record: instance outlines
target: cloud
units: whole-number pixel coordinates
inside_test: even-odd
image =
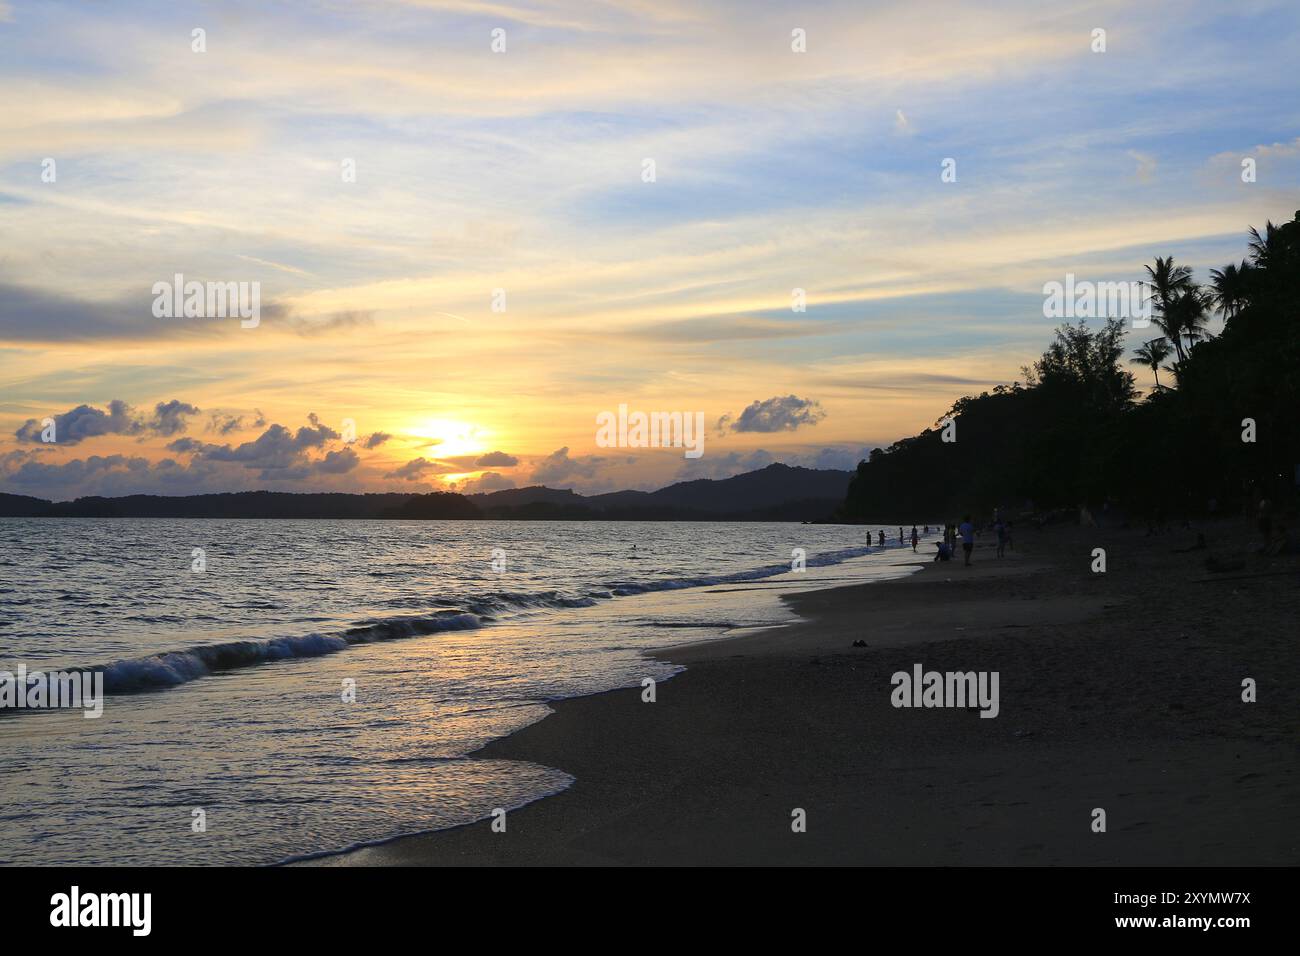
[[[856,469],[859,462],[869,457],[870,448],[856,446],[846,447],[827,447],[821,449],[813,455],[791,463],[798,463],[812,468],[850,471]]]
[[[0,478],[6,488],[57,500],[92,495],[164,494],[175,495],[254,490],[269,482],[294,481],[293,491],[359,490],[364,479],[353,477],[363,462],[354,447],[338,446],[339,434],[312,414],[309,425],[295,430],[274,423],[253,441],[236,444],[211,443],[191,436],[174,437],[165,447],[175,456],[152,461],[146,457],[120,454],[95,455],[82,459],[57,461],[63,441],[0,454]],[[85,438],[109,433],[110,428],[138,439],[146,436],[174,434],[187,415],[200,413],[194,406],[175,400],[157,403],[149,417],[135,415],[124,402],[110,403],[109,411],[74,409],[68,422]]]
[[[775,462],[788,465],[823,470],[853,471],[860,461],[868,457],[869,449],[856,444],[823,447],[802,452],[789,451],[776,454],[762,448],[749,452],[731,452],[724,455],[706,455],[699,459],[685,461],[677,474],[677,480],[689,480],[701,478],[725,478],[763,468]]]
[[[899,135],[909,135],[914,134],[915,130],[911,122],[902,109],[897,109],[893,126],[894,132]]]
[[[397,479],[409,481],[415,481],[423,479],[428,472],[438,473],[444,470],[436,461],[422,457],[418,457],[395,469],[384,474],[383,477],[387,479]]]
[[[85,404],[53,417],[55,442],[67,445],[76,444],[88,438],[111,434],[134,435],[143,431],[143,425],[124,400],[111,400],[107,412]],[[34,419],[29,419],[16,431],[15,436],[20,443],[42,443],[43,423]]]
[[[372,449],[380,446],[393,437],[391,434],[384,432],[374,432],[364,439],[363,446],[367,449]]]
[[[185,431],[187,424],[184,417],[197,415],[201,411],[195,406],[175,399],[169,402],[161,402],[156,405],[153,416],[147,422],[145,427],[157,434],[163,436],[168,436]]]
[[[1297,167],[1296,158],[1300,156],[1300,136],[1290,141],[1257,145],[1237,150],[1231,150],[1214,154],[1204,163],[1211,176],[1207,183],[1223,182],[1225,178],[1234,183],[1240,182],[1243,161],[1251,157],[1257,164],[1256,174],[1260,183],[1270,182],[1295,181]]]
[[[322,316],[301,316],[286,310],[283,323],[290,329],[300,335],[307,336],[319,336],[335,332],[374,328],[375,323],[373,311],[363,310],[346,310]]]
[[[328,426],[322,424],[314,411],[307,416],[311,427],[300,427],[296,438],[307,445],[312,447],[322,445],[329,440],[335,440],[341,437],[339,433]]]
[[[563,481],[576,477],[589,479],[595,477],[598,466],[606,460],[597,456],[586,456],[572,459],[569,455],[569,449],[566,445],[535,464],[531,479],[538,484],[549,484]]]
[[[748,453],[732,452],[722,455],[705,455],[698,459],[688,459],[684,461],[677,475],[678,480],[691,480],[703,478],[722,479],[763,468],[777,460],[771,453],[763,448]]]
[[[451,487],[462,494],[488,493],[489,492],[508,489],[516,487],[515,480],[495,472],[486,472],[476,478],[468,479],[458,483],[452,483]]]
[[[1150,154],[1132,150],[1127,154],[1137,162],[1135,174],[1139,182],[1147,183],[1151,181],[1154,176],[1158,163],[1157,159]]]
[[[74,445],[86,439],[108,435],[142,436],[151,434],[170,436],[184,431],[187,425],[185,417],[199,414],[200,410],[194,405],[174,399],[168,402],[159,402],[150,416],[146,417],[137,413],[123,400],[116,399],[109,402],[107,411],[83,404],[64,413],[53,416],[55,444]],[[14,434],[19,443],[42,443],[43,422],[29,418]]]
[[[519,458],[500,451],[494,451],[481,456],[473,463],[478,467],[513,467],[519,465]]]
[[[5,485],[42,498],[65,500],[90,494],[115,495],[146,493],[179,494],[231,490],[228,478],[214,473],[209,466],[202,464],[183,465],[170,457],[153,463],[144,457],[120,455],[95,456],[58,463],[39,460],[33,452],[17,451],[0,458],[0,469]]]
[[[315,462],[315,470],[321,474],[342,474],[350,471],[358,465],[359,457],[353,449],[349,448],[338,450],[329,451],[323,458]]]
[[[79,482],[99,473],[119,469],[140,473],[147,471],[151,466],[149,460],[142,457],[129,457],[118,454],[107,456],[91,456],[85,459],[77,459],[64,463],[47,463],[30,459],[22,463],[16,471],[7,477],[16,484],[39,484],[50,480]]]
[[[309,277],[313,275],[309,272],[296,267],[253,256],[240,254],[236,254],[237,258],[241,259],[294,275]]]
[[[265,416],[260,410],[255,409],[255,418],[250,422],[242,414],[238,416],[223,412],[217,411],[212,412],[204,431],[226,434],[250,428],[263,428],[267,425]]]
[[[1259,156],[1273,156],[1288,157],[1300,154],[1300,136],[1291,141],[1284,143],[1280,142],[1269,145],[1261,144],[1254,149]]]
[[[724,415],[718,422],[719,431],[772,433],[770,432],[791,431],[805,425],[814,425],[826,416],[818,401],[799,398],[792,394],[784,397],[775,397],[761,401],[756,400],[744,409],[734,422],[729,415]]]
[[[220,318],[160,319],[152,314],[153,297],[150,282],[141,280],[140,292],[101,300],[92,300],[0,281],[0,341],[60,343],[109,340],[132,340],[153,341],[162,338],[216,336],[244,331],[237,320]],[[307,327],[301,324],[295,326],[283,304],[264,302],[260,307],[261,324],[269,326],[279,323],[301,333]],[[347,326],[356,323],[328,324],[310,325],[310,331]]]
[[[359,460],[354,450],[348,449],[329,451],[322,457],[313,457],[311,453],[340,438],[339,433],[321,422],[315,412],[308,415],[310,424],[294,431],[280,424],[272,424],[256,439],[236,445],[207,443],[191,438],[176,439],[166,447],[173,452],[192,455],[194,460],[237,464],[243,468],[257,471],[262,480],[293,480],[319,475],[345,473],[355,467]]]

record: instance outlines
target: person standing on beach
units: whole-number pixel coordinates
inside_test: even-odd
[[[1263,547],[1266,551],[1271,543],[1272,535],[1272,502],[1266,497],[1262,497],[1259,502],[1257,512],[1257,526],[1263,540]]]
[[[899,541],[901,547],[905,542],[904,535],[904,531],[902,526],[898,527]]]
[[[878,543],[881,548],[885,547],[885,533],[882,528],[878,533]]]
[[[995,529],[997,540],[997,549],[996,554],[998,558],[1004,557],[1007,540],[1007,531],[1005,522],[999,517],[995,523]]]
[[[911,544],[913,553],[917,553],[919,538],[917,527],[914,525],[911,530]]]
[[[971,559],[974,543],[975,532],[971,521],[971,517],[967,515],[958,529],[961,535],[965,566],[971,566]]]

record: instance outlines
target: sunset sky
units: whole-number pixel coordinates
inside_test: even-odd
[[[1043,284],[1072,274],[1092,281],[1137,280],[1154,255],[1173,255],[1207,281],[1207,270],[1244,257],[1247,226],[1291,218],[1300,202],[1300,11],[1293,2],[984,3],[959,14],[921,1],[788,4],[753,2],[360,0],[287,3],[0,3],[0,491],[63,499],[80,495],[248,490],[476,490],[541,483],[593,492],[733,474],[772,461],[848,469],[868,450],[930,426],[958,396],[1013,380],[1046,346],[1055,322],[1043,316]],[[637,410],[703,412],[710,428],[699,460],[674,449],[598,448],[595,416],[623,404]],[[197,281],[260,282],[261,324],[242,329],[237,318],[156,318],[151,288],[178,273]],[[57,443],[39,440],[43,418],[60,423]],[[1257,182],[1241,182],[1241,161],[1256,159]],[[956,159],[957,182],[941,182],[943,159]],[[806,289],[807,311],[791,311],[793,288]],[[806,31],[806,53],[791,50],[793,29]],[[1106,30],[1106,52],[1093,52],[1093,29]]]

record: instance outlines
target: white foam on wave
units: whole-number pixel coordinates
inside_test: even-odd
[[[321,656],[343,650],[353,645],[435,633],[442,631],[470,629],[482,626],[479,617],[469,613],[450,611],[430,616],[391,619],[363,624],[339,634],[312,634],[206,645],[134,659],[121,660],[102,668],[106,692],[127,693],[175,686],[206,676],[215,671],[229,670],[274,661]]]
[[[782,564],[717,575],[702,575],[646,581],[614,582],[581,595],[555,590],[534,593],[500,592],[465,601],[461,608],[446,608],[428,615],[398,617],[362,622],[339,633],[317,633],[198,646],[132,659],[120,660],[101,668],[87,668],[104,673],[105,690],[110,693],[130,693],[178,686],[216,672],[257,665],[266,662],[315,657],[342,651],[353,645],[478,628],[501,614],[586,607],[617,596],[757,580],[787,573],[792,568]],[[873,553],[871,548],[850,548],[807,558],[807,567],[825,566]]]

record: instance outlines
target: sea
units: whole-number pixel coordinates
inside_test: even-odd
[[[0,709],[0,864],[216,865],[267,864],[338,852],[410,834],[471,823],[561,791],[573,782],[562,767],[472,757],[483,745],[546,717],[551,701],[673,678],[681,667],[645,656],[648,650],[727,637],[796,620],[780,594],[904,576],[922,562],[889,526],[886,547],[868,546],[865,527],[791,523],[0,518],[0,673],[101,673],[106,696],[98,718],[76,709]]]

